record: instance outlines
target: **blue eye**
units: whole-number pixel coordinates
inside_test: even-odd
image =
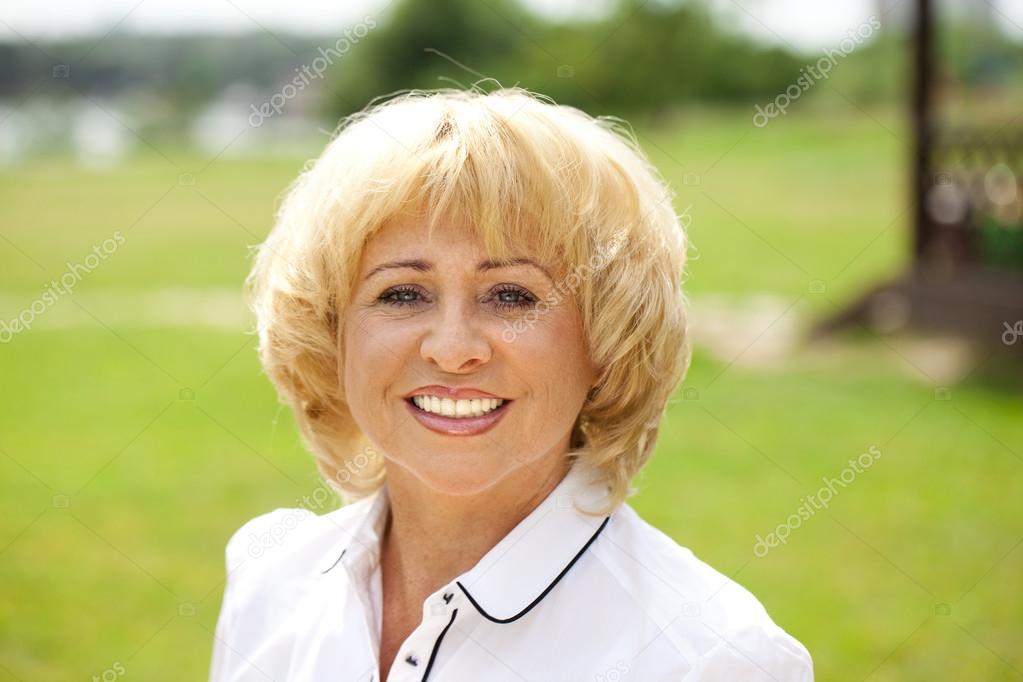
[[[511,285],[502,285],[494,292],[495,304],[498,308],[507,310],[514,309],[528,308],[533,306],[537,302],[537,298],[532,294],[523,288]]]
[[[417,288],[406,285],[394,287],[384,292],[378,299],[380,302],[397,307],[414,306],[421,302],[418,297],[422,295]]]
[[[529,291],[517,286],[506,284],[498,287],[492,291],[489,301],[500,310],[510,310],[530,308],[539,300]],[[387,290],[377,298],[378,302],[397,308],[417,306],[428,299],[419,288],[411,285],[400,285]]]

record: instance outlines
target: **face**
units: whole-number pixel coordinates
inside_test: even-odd
[[[562,459],[568,449],[572,428],[597,375],[590,362],[575,298],[557,290],[557,274],[529,261],[528,251],[504,262],[490,261],[477,241],[459,225],[438,225],[428,240],[425,226],[411,218],[388,223],[371,238],[364,249],[352,299],[344,319],[343,382],[351,413],[365,434],[385,457],[387,467],[401,466],[424,484],[442,493],[467,495],[487,490],[520,467],[541,465]]]

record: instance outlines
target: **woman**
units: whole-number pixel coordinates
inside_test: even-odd
[[[627,502],[631,480],[651,455],[664,405],[685,374],[689,359],[683,290],[685,238],[664,184],[631,140],[607,122],[513,89],[488,93],[452,91],[406,94],[353,117],[291,188],[249,277],[264,368],[293,411],[326,481],[352,503],[324,515],[284,507],[250,520],[232,536],[226,550],[228,578],[215,641],[211,680],[812,680],[807,650],[772,622],[755,597],[639,518]]]

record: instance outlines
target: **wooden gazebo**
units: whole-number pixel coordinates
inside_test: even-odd
[[[1023,127],[1012,128],[1013,123],[1023,124],[1023,117],[998,129],[969,128],[943,129],[937,125],[933,99],[935,72],[933,7],[930,0],[915,0],[912,36],[913,85],[911,107],[913,142],[911,175],[913,242],[912,263],[903,275],[868,292],[840,314],[819,324],[814,331],[819,334],[861,325],[886,333],[906,329],[948,333],[969,337],[984,345],[1014,347],[1023,353],[1023,135]]]

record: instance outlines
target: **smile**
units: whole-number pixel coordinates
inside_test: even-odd
[[[495,426],[505,414],[513,401],[494,398],[479,398],[455,400],[429,395],[418,395],[404,400],[410,412],[417,421],[430,430],[448,435],[476,435],[487,431]]]
[[[458,418],[477,417],[492,412],[506,401],[496,398],[480,398],[455,400],[429,395],[418,395],[411,398],[415,405],[424,411],[448,417]]]

